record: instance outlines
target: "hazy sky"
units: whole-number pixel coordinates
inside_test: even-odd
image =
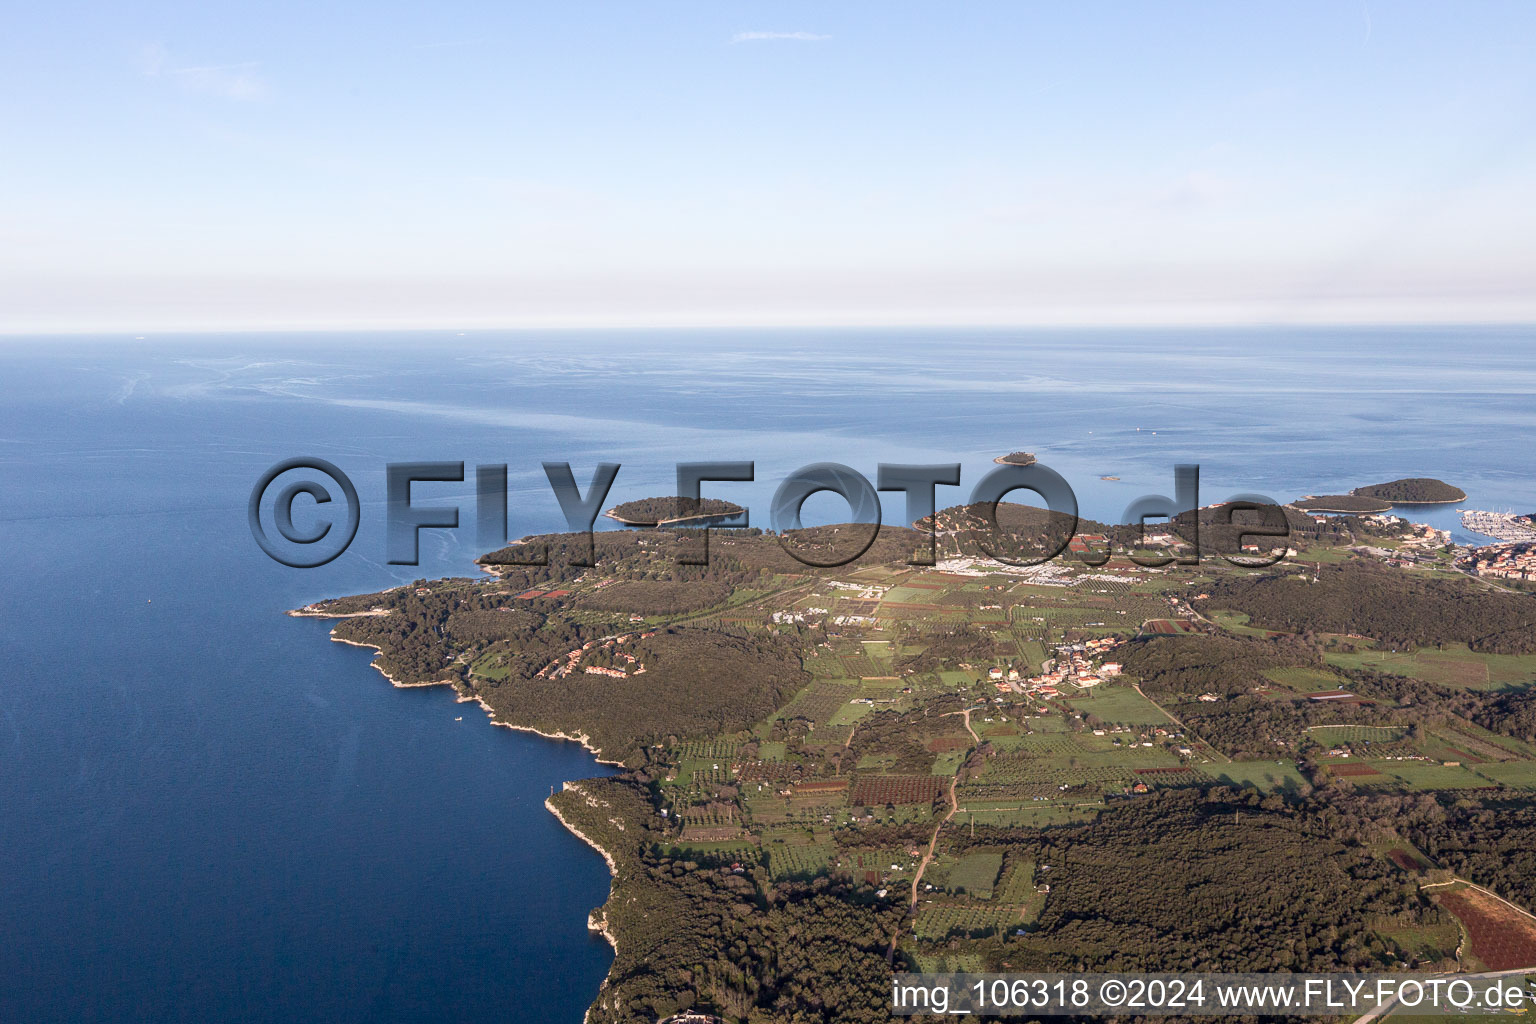
[[[1536,3],[1518,2],[1142,3],[1051,2],[584,3],[64,3],[11,5],[0,51],[0,330],[588,324],[957,323],[1536,320]]]

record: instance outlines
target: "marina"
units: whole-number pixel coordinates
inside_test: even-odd
[[[1517,514],[1474,510],[1459,510],[1462,524],[1467,530],[1505,542],[1519,543],[1536,541],[1536,526],[1529,517]]]

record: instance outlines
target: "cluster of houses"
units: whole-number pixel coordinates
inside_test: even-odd
[[[826,584],[833,589],[840,590],[857,591],[857,599],[877,599],[882,597],[892,588],[888,586],[830,580]]]
[[[1514,545],[1483,548],[1474,552],[1468,564],[1474,575],[1526,581],[1536,580],[1536,545]]]
[[[1408,546],[1432,548],[1443,548],[1451,543],[1450,531],[1436,528],[1428,524],[1411,523],[1399,517],[1385,517],[1396,521],[1403,533],[1403,543]]]
[[[1125,642],[1111,636],[1058,646],[1055,657],[1043,663],[1040,674],[1026,678],[1015,668],[993,667],[987,675],[999,691],[1026,694],[1047,698],[1060,697],[1062,685],[1071,685],[1081,689],[1087,689],[1098,685],[1106,679],[1120,675],[1124,668],[1120,663],[1107,661],[1095,666],[1092,662]]]
[[[819,607],[808,607],[799,611],[776,611],[772,613],[771,620],[777,624],[801,624],[813,619],[819,619],[825,617],[828,613],[828,609]]]
[[[1023,566],[1014,565],[987,558],[961,557],[940,560],[935,567],[937,571],[951,575],[971,578],[995,575],[1005,575],[1020,578],[1031,586],[1068,587],[1076,585],[1078,579],[1070,567],[1055,561]]]
[[[655,635],[655,630],[642,633],[608,637],[590,641],[550,663],[536,673],[537,678],[557,679],[567,676],[581,666],[583,673],[618,678],[625,678],[647,672],[645,665],[639,662],[636,656],[619,648],[636,639],[646,639]],[[614,660],[626,662],[630,668],[609,667],[592,665],[582,666],[581,662],[586,655],[595,650],[609,653]]]

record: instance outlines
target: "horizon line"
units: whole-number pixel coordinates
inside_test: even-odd
[[[548,322],[512,322],[493,324],[447,324],[367,322],[295,322],[266,325],[74,326],[15,328],[0,326],[0,341],[22,340],[27,338],[133,336],[125,340],[148,340],[149,336],[292,334],[352,334],[366,332],[393,334],[451,333],[463,335],[497,332],[730,331],[842,330],[857,331],[898,329],[919,330],[1212,330],[1291,328],[1301,329],[1482,328],[1536,328],[1536,314],[1524,317],[1413,319],[1366,318],[1348,319],[1306,319],[1302,318],[1167,320],[1035,320],[920,320],[858,321],[814,320],[774,322],[718,321],[628,321],[612,322],[552,320]]]

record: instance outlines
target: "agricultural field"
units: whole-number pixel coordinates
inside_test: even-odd
[[[770,874],[774,879],[791,878],[808,878],[827,873],[830,869],[835,850],[831,843],[790,842],[782,840],[772,840],[763,844],[762,852],[767,856]]]
[[[1211,610],[1204,613],[1210,619],[1223,629],[1238,635],[1262,638],[1285,635],[1281,632],[1256,628],[1247,625],[1251,617],[1247,614],[1228,610]]]
[[[1142,624],[1141,632],[1146,635],[1175,635],[1199,632],[1199,628],[1193,621],[1185,619],[1151,619]]]
[[[692,840],[684,836],[681,841],[669,847],[673,854],[679,856],[712,856],[729,857],[745,861],[755,860],[759,852],[755,840],[749,837],[720,841],[702,840]]]
[[[1361,760],[1327,763],[1328,772],[1357,785],[1391,790],[1418,791],[1489,788],[1498,784],[1468,767],[1420,760],[1376,759]]]
[[[846,672],[839,656],[826,650],[822,650],[804,659],[804,668],[814,677],[825,679],[831,679],[845,676]]]
[[[1082,695],[1067,698],[1066,702],[1074,709],[1093,716],[1106,723],[1133,725],[1168,725],[1169,719],[1154,703],[1141,695],[1132,686],[1106,683],[1091,689]]]
[[[1461,929],[1454,919],[1436,924],[1413,927],[1397,925],[1378,928],[1377,934],[1396,945],[1409,963],[1414,965],[1445,964],[1453,963],[1456,951],[1462,940]],[[1391,1019],[1395,1021],[1401,1019],[1394,1015]]]
[[[931,774],[938,776],[952,776],[956,774],[959,768],[963,763],[967,755],[965,750],[957,750],[943,753],[937,757],[931,770]]]
[[[1329,664],[1348,669],[1365,668],[1415,678],[1449,687],[1485,690],[1524,689],[1536,684],[1536,655],[1503,655],[1474,652],[1459,644],[1447,644],[1444,649],[1421,648],[1411,651],[1364,650],[1352,652],[1328,652],[1323,656]]]
[[[1348,681],[1343,677],[1324,669],[1302,666],[1288,666],[1267,669],[1262,672],[1263,676],[1288,690],[1298,693],[1307,694],[1347,688]]]
[[[921,603],[932,602],[936,595],[943,593],[926,587],[918,587],[907,585],[894,586],[884,594],[883,600],[888,602],[901,603]]]
[[[799,693],[790,703],[780,710],[777,716],[780,720],[803,718],[820,725],[829,724],[832,717],[840,711],[859,695],[859,687],[855,681],[845,679],[840,681],[826,680],[816,680]]]
[[[1006,802],[1009,806],[983,807],[973,810],[967,808],[963,819],[956,817],[962,823],[974,821],[977,826],[990,825],[1006,827],[1044,828],[1077,824],[1092,820],[1105,807],[1101,801],[1084,802],[1061,800],[1038,800],[1040,801]]]
[[[1015,749],[999,752],[988,760],[980,776],[959,786],[956,797],[968,808],[1013,804],[1055,795],[1060,786],[1088,785],[1117,790],[1131,782],[1137,768],[1178,767],[1178,758],[1159,747],[1114,746],[1109,738],[1059,733],[1023,736]]]
[[[1368,764],[1357,762],[1329,762],[1325,765],[1331,775],[1349,780],[1358,785],[1385,785],[1391,780],[1384,773]]]
[[[1490,894],[1471,887],[1457,887],[1436,893],[1434,900],[1455,915],[1467,933],[1469,953],[1488,970],[1507,970],[1516,968],[1536,966],[1536,921]]]
[[[914,948],[904,948],[903,952],[912,958],[919,972],[924,973],[980,973],[984,971],[984,959],[980,954],[960,952],[945,949],[941,952],[927,952]]]
[[[996,882],[1003,863],[1003,853],[999,851],[983,851],[964,854],[948,870],[947,888],[952,892],[983,900],[991,899]]]
[[[826,721],[827,726],[838,728],[845,728],[854,724],[874,710],[873,706],[865,703],[855,703],[852,697],[833,712]]]
[[[904,879],[909,884],[918,862],[908,851],[894,848],[877,849],[858,849],[844,850],[833,858],[833,868],[855,879],[874,884]]]
[[[676,747],[675,756],[684,761],[692,760],[729,763],[739,755],[743,744],[734,740],[713,739],[686,742]]]
[[[876,808],[891,805],[917,804],[930,805],[940,794],[940,781],[932,776],[886,776],[872,775],[861,777],[855,785],[851,799],[854,805]]]
[[[487,679],[499,681],[504,680],[508,677],[510,670],[506,664],[504,656],[499,652],[493,649],[475,661],[471,667],[471,671],[474,675]]]
[[[1196,767],[1143,768],[1134,770],[1135,781],[1151,787],[1161,787],[1166,788],[1199,785],[1205,781],[1207,777],[1200,774]]]
[[[1411,844],[1400,840],[1383,841],[1377,848],[1386,858],[1403,871],[1416,874],[1433,869],[1435,865],[1427,856]]]
[[[936,941],[955,936],[979,937],[996,933],[1011,926],[1021,926],[1023,919],[1019,908],[966,903],[950,904],[934,902],[922,905],[919,909],[913,927],[914,934],[921,940]]]
[[[1266,792],[1287,791],[1296,791],[1309,784],[1293,762],[1254,761],[1204,765],[1199,770],[1202,774],[1225,784],[1240,786],[1251,786]]]
[[[1493,782],[1513,788],[1536,790],[1536,762],[1526,761],[1512,761],[1508,762],[1478,765],[1472,769],[1475,773]]]
[[[1454,745],[1477,755],[1480,759],[1497,761],[1516,759],[1536,760],[1536,746],[1514,737],[1495,733],[1464,719],[1454,719],[1432,729],[1434,733]]]
[[[999,906],[1018,907],[1018,919],[1023,923],[1030,923],[1040,916],[1040,912],[1046,905],[1046,894],[1035,889],[1035,861],[1020,860],[1006,867],[1003,882],[994,897]]]
[[[1394,743],[1404,740],[1407,735],[1407,728],[1395,726],[1376,726],[1340,725],[1338,726],[1317,726],[1307,731],[1307,735],[1317,743],[1324,746],[1378,744]]]
[[[1481,788],[1490,785],[1489,781],[1465,767],[1444,765],[1420,761],[1373,761],[1370,766],[1396,779],[1409,791],[1423,791],[1443,789]]]

